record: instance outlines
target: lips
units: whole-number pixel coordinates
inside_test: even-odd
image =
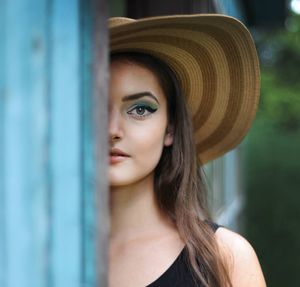
[[[116,148],[112,148],[110,151],[110,164],[116,164],[124,161],[130,156],[121,150]]]
[[[128,157],[130,156],[121,150],[116,148],[112,148],[110,151],[110,156],[119,156]]]

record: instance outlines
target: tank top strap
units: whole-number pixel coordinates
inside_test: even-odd
[[[222,226],[214,222],[209,220],[205,220],[205,221],[211,228],[215,233],[219,227],[220,227]]]

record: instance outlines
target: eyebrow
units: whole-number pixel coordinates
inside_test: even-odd
[[[142,97],[149,97],[153,98],[159,105],[159,103],[156,97],[150,92],[139,92],[141,93],[131,94],[133,95],[128,95],[123,97],[122,102],[138,99]]]

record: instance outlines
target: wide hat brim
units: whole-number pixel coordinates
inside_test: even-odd
[[[140,20],[118,17],[109,19],[110,45],[110,52],[135,51],[144,52],[159,58],[170,66],[177,78],[185,96],[188,108],[193,122],[195,142],[200,161],[203,164],[224,154],[239,144],[248,131],[255,116],[258,103],[260,86],[259,63],[254,43],[250,33],[244,25],[236,19],[228,16],[216,14],[200,14],[196,15],[179,15],[145,18]]]

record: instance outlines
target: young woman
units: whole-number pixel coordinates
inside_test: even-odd
[[[259,92],[259,76],[257,55],[250,34],[242,24],[233,18],[219,15],[192,15],[188,16],[169,16],[144,19],[137,21],[125,18],[114,18],[110,20],[111,59],[110,65],[109,125],[110,159],[109,173],[111,204],[111,226],[109,260],[109,286],[152,287],[208,286],[213,287],[261,287],[266,286],[258,260],[252,247],[243,237],[212,222],[206,207],[205,190],[200,165],[220,156],[238,144],[247,132],[253,119],[257,105]]]

